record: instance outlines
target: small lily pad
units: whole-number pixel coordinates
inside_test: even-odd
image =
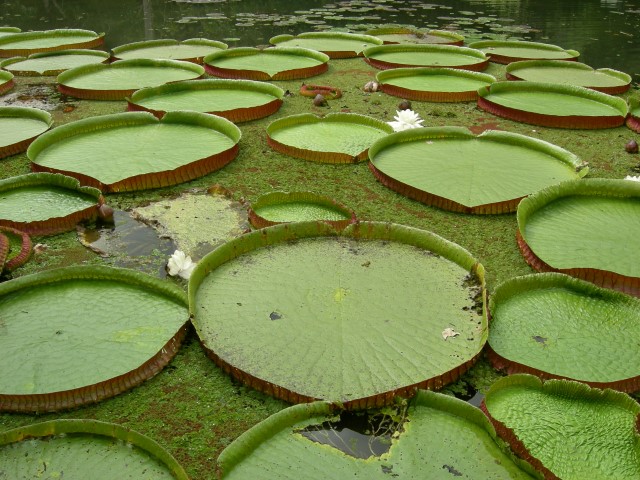
[[[306,78],[318,75],[327,71],[328,67],[329,56],[323,53],[303,48],[279,48],[261,49],[246,47],[240,47],[209,54],[204,59],[205,68],[208,74],[218,77],[236,79],[263,80],[288,80]]]
[[[286,48],[298,47],[318,51],[327,55],[332,59],[362,56],[364,49],[374,45],[380,45],[384,42],[376,37],[369,35],[365,35],[342,32],[306,32],[295,36],[286,34],[273,37],[268,41],[279,48],[285,47]]]
[[[108,62],[110,55],[106,52],[96,50],[80,49],[30,54],[28,57],[13,57],[0,62],[0,67],[13,73],[18,76],[35,76],[39,75],[50,76],[58,75],[64,71],[87,64],[102,63]]]
[[[36,137],[48,130],[52,125],[53,121],[51,115],[46,111],[34,108],[26,107],[0,107],[0,159],[26,151],[29,145],[34,141]]]
[[[295,157],[313,161],[328,163],[353,163],[366,160],[368,148],[377,140],[394,131],[387,123],[360,114],[340,113],[331,113],[322,118],[311,114],[300,114],[287,117],[272,122],[267,128],[267,141],[270,146],[278,151]]]
[[[102,46],[104,42],[104,33],[99,34],[93,31],[77,29],[58,29],[56,30],[35,31],[7,34],[0,37],[0,57],[9,58],[19,56],[28,56],[34,53],[71,49],[96,48]]]
[[[112,49],[112,54],[115,59],[120,60],[125,60],[141,58],[152,59],[166,59],[190,61],[196,63],[202,63],[204,57],[209,54],[221,50],[226,50],[228,45],[217,41],[200,38],[187,39],[189,40],[180,41],[169,39],[150,40],[122,45]]]
[[[309,192],[272,192],[261,196],[252,204],[249,210],[249,219],[254,227],[261,228],[287,222],[312,221],[324,221],[339,229],[346,227],[350,223],[356,222],[355,213],[332,199]]]
[[[167,83],[199,78],[204,75],[204,68],[191,62],[171,60],[139,59],[117,61],[110,64],[97,64],[85,65],[68,70],[58,75],[57,79],[59,91],[64,94],[84,99],[109,100],[120,100],[132,94],[135,90],[145,87],[158,86]]]

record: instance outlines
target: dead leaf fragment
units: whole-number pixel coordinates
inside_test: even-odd
[[[455,337],[459,335],[460,335],[459,332],[454,331],[452,328],[447,328],[442,331],[442,336],[445,341],[450,337]]]

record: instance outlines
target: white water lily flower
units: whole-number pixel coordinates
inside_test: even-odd
[[[635,176],[627,175],[625,178],[625,180],[636,181],[636,182],[640,182],[640,176]]]
[[[417,113],[409,109],[404,110],[400,110],[396,111],[396,116],[393,117],[395,121],[387,122],[393,129],[396,132],[414,128],[420,128],[423,121]]]
[[[190,256],[187,256],[184,252],[180,250],[176,250],[172,255],[169,260],[167,265],[169,275],[174,276],[179,276],[185,279],[189,279],[192,272],[196,265],[192,260]]]

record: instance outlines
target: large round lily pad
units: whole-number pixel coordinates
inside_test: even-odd
[[[283,47],[288,48],[296,47],[314,50],[326,54],[331,58],[349,58],[361,56],[365,48],[375,45],[380,45],[384,42],[376,37],[370,35],[366,35],[342,32],[306,32],[295,36],[286,34],[273,37],[268,41],[279,48]]]
[[[0,57],[4,57],[27,56],[33,53],[46,52],[79,48],[93,48],[100,47],[104,42],[104,33],[99,34],[93,31],[77,29],[57,29],[55,30],[35,31],[15,33],[0,36]]]
[[[218,77],[236,79],[263,80],[288,80],[306,78],[318,75],[327,71],[329,58],[326,54],[317,51],[301,48],[287,47],[262,49],[247,47],[240,47],[209,54],[203,60],[208,74]]]
[[[267,128],[267,142],[271,147],[280,152],[300,158],[313,161],[329,163],[352,163],[366,160],[369,147],[377,140],[385,136],[393,131],[392,127],[382,121],[359,114],[341,113],[335,113],[320,117],[310,114],[300,114],[287,117],[272,122]]]
[[[31,145],[27,153],[32,163],[32,170],[64,173],[79,179],[81,183],[95,187],[105,192],[126,191],[154,188],[182,183],[202,176],[221,168],[235,158],[241,134],[237,126],[222,117],[197,112],[177,111],[168,113],[160,120],[147,112],[133,112],[101,116],[68,123],[42,136]]]
[[[50,76],[57,75],[69,69],[88,64],[100,63],[104,63],[108,61],[110,56],[107,52],[95,50],[81,49],[73,49],[60,51],[39,53],[35,53],[26,57],[13,57],[0,62],[0,67],[11,72],[16,75],[21,76],[34,76],[41,75]]]
[[[470,43],[469,47],[483,51],[489,57],[492,62],[507,64],[515,61],[526,60],[576,60],[580,54],[574,50],[566,50],[559,46],[537,42],[519,41],[483,40]]]
[[[477,137],[463,127],[428,127],[395,133],[379,140],[369,149],[370,169],[381,183],[402,194],[427,204],[458,212],[483,214],[512,212],[516,210],[520,199],[547,186],[566,180],[579,178],[587,173],[577,156],[553,144],[522,135],[507,132],[487,131]]]
[[[615,127],[623,125],[628,112],[627,103],[622,99],[582,87],[552,83],[524,82],[497,82],[479,90],[478,106],[493,114],[513,120],[538,125],[560,128],[577,128],[590,129]]]
[[[4,367],[0,375],[0,410],[30,412],[59,410],[99,401],[134,387],[160,371],[175,355],[185,334],[188,318],[186,298],[179,287],[134,271],[104,267],[67,267],[22,277],[0,284],[0,315],[3,320],[3,334],[0,339]]]
[[[207,55],[214,52],[227,49],[228,45],[217,41],[201,38],[195,38],[182,41],[178,41],[173,39],[161,39],[136,42],[119,46],[112,49],[112,54],[115,59],[124,60],[141,58],[154,59],[162,59],[183,60],[198,63],[202,63],[203,58]]]
[[[547,83],[559,83],[584,87],[610,94],[619,94],[628,91],[632,80],[630,75],[613,69],[603,68],[596,70],[586,64],[559,60],[531,60],[511,63],[506,68],[506,75],[509,80],[520,80]]]
[[[249,219],[254,227],[261,228],[287,222],[315,221],[313,220],[325,221],[340,230],[356,220],[354,212],[332,199],[310,192],[272,192],[259,197],[249,208]]]
[[[160,117],[168,111],[183,110],[189,110],[219,115],[233,122],[243,122],[265,117],[274,113],[280,108],[283,102],[284,91],[278,87],[268,83],[248,80],[209,79],[203,80],[186,81],[138,90],[128,100],[129,110],[142,110],[149,111]]]
[[[90,187],[81,187],[77,179],[59,174],[43,173],[37,173],[8,178],[0,181],[0,226],[5,226],[17,229],[35,235],[48,235],[73,230],[78,222],[96,219],[99,206],[104,202],[100,190]]]
[[[85,65],[68,70],[57,76],[58,89],[61,93],[83,99],[112,100],[120,100],[131,94],[136,90],[145,87],[157,86],[172,82],[197,79],[204,75],[204,68],[191,62],[171,60],[139,59],[123,60],[109,64],[95,64]]]
[[[14,77],[12,73],[4,70],[0,70],[0,95],[2,95],[10,90],[15,86]]]
[[[461,69],[443,68],[397,68],[378,72],[376,76],[380,90],[388,94],[411,100],[437,102],[448,102],[475,101],[478,97],[477,89],[491,84],[497,80],[491,75]]]
[[[51,126],[53,122],[51,115],[46,111],[34,108],[26,107],[0,107],[0,159],[5,157],[24,152],[37,136],[48,130]]]
[[[481,51],[468,48],[449,45],[409,44],[391,44],[387,45],[369,47],[364,52],[365,61],[373,67],[384,70],[386,69],[408,67],[412,68],[419,67],[457,68],[475,71],[480,71],[487,68],[489,60]]]
[[[383,40],[384,44],[403,44],[407,43],[412,44],[441,44],[462,46],[464,42],[464,37],[456,32],[441,30],[431,30],[425,31],[412,29],[404,27],[381,27],[364,32],[368,35],[374,36]]]
[[[632,392],[640,389],[640,325],[640,300],[623,294],[597,287],[590,283],[557,273],[545,273],[516,278],[499,285],[492,296],[490,305],[491,323],[489,342],[492,351],[490,357],[494,366],[510,373],[532,373],[543,378],[565,378],[581,381],[595,387],[615,389]]]
[[[358,435],[354,433],[353,438],[340,438],[342,431],[327,428],[328,423],[335,422],[337,414],[328,403],[321,402],[292,406],[274,415],[243,434],[223,451],[217,462],[223,480],[252,478],[293,480],[303,478],[350,478],[387,479],[396,477],[404,479],[443,479],[452,478],[521,480],[533,478],[499,448],[494,430],[485,416],[477,409],[455,398],[432,392],[420,390],[405,411],[389,414],[386,420],[399,421],[394,434],[389,434],[385,440],[391,444],[387,454],[361,459],[338,450],[340,441],[358,443]],[[324,444],[314,439],[324,433],[328,440],[335,436],[337,446]],[[520,464],[529,471],[533,471],[528,465]],[[322,472],[315,476],[310,472]]]
[[[640,436],[637,425],[640,407],[636,401],[625,394],[608,389],[604,390],[593,389],[582,383],[564,380],[549,380],[544,383],[536,377],[528,375],[514,375],[502,379],[492,385],[484,400],[483,408],[501,437],[507,440],[514,451],[528,461],[548,479],[579,480],[604,480],[637,478],[640,471]]]
[[[640,217],[640,183],[625,180],[587,179],[579,181],[567,182],[547,188],[523,200],[518,207],[518,244],[527,262],[535,269],[541,271],[556,271],[587,280],[597,285],[615,289],[640,297],[640,263],[634,261],[640,236],[640,223],[634,220]]]
[[[0,471],[8,478],[16,479],[55,478],[108,480],[113,478],[135,480],[159,480],[163,479],[188,480],[186,472],[168,452],[153,440],[139,433],[116,424],[84,419],[72,419],[68,420],[55,420],[17,428],[0,434]]]
[[[256,231],[226,243],[202,259],[192,274],[189,285],[192,320],[202,344],[214,361],[240,380],[267,393],[291,402],[300,402],[318,399],[343,403],[349,408],[364,408],[391,403],[395,395],[412,395],[417,387],[438,388],[454,380],[475,362],[486,340],[486,318],[483,312],[484,287],[482,266],[464,249],[431,233],[399,225],[361,222],[347,227],[339,233],[322,221],[278,225]]]

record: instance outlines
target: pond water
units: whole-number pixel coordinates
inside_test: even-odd
[[[184,39],[200,37],[223,41],[231,47],[266,45],[272,36],[285,33],[294,34],[338,28],[356,32],[389,24],[431,29],[447,29],[463,34],[468,42],[483,39],[522,39],[550,43],[581,52],[580,60],[596,68],[608,67],[623,71],[633,76],[634,84],[640,82],[640,0],[443,0],[433,3],[409,0],[354,0],[348,1],[274,0],[3,0],[0,12],[0,25],[18,27],[24,30],[40,30],[58,28],[82,28],[106,33],[106,49],[137,41],[164,38]]]

